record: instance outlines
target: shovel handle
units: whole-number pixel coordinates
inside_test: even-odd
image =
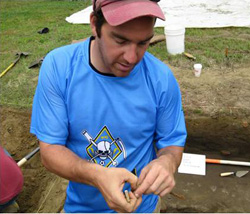
[[[23,158],[16,164],[20,167],[29,160],[25,159],[27,158]]]
[[[20,167],[25,163],[37,153],[40,149],[40,147],[37,147],[37,148],[23,158],[16,164]]]
[[[13,63],[5,69],[0,75],[0,78],[6,74],[15,64],[16,63]]]
[[[220,176],[223,177],[229,176],[234,174],[234,172],[223,172],[225,173],[220,173]]]

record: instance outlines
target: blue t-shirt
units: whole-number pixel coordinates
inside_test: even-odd
[[[105,167],[123,167],[135,173],[139,176],[142,169],[156,157],[155,147],[159,149],[169,146],[184,146],[186,138],[186,131],[179,87],[170,69],[162,62],[147,52],[141,60],[127,77],[117,77],[104,75],[97,72],[90,63],[89,56],[90,39],[83,42],[59,48],[49,53],[44,60],[40,71],[37,89],[34,97],[31,128],[31,133],[35,134],[39,140],[51,144],[64,145],[80,157]],[[70,181],[67,190],[67,197],[64,208],[66,212],[114,212],[108,206],[98,189],[92,186]],[[158,196],[152,194],[143,196],[143,200],[136,212],[152,212],[157,204]]]

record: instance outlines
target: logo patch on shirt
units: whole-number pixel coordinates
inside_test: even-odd
[[[104,126],[94,139],[89,135],[87,131],[83,131],[82,133],[90,143],[86,148],[87,155],[92,159],[89,161],[99,164],[103,166],[108,167],[112,164],[113,166],[117,166],[118,164],[117,158],[123,153],[124,159],[126,158],[126,153],[122,140],[119,138],[114,139],[110,132],[106,126]]]

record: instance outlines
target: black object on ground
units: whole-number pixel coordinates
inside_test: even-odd
[[[39,34],[44,34],[49,32],[49,28],[46,27],[38,31]]]

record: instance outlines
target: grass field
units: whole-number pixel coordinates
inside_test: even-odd
[[[88,25],[76,25],[70,24],[65,21],[66,17],[90,5],[91,1],[75,1],[63,0],[59,1],[39,0],[6,1],[0,0],[0,6],[1,10],[0,17],[0,72],[4,71],[13,61],[17,52],[28,52],[31,54],[25,58],[21,58],[19,62],[5,75],[0,79],[1,83],[1,97],[0,101],[2,105],[8,105],[20,107],[31,107],[40,68],[28,69],[29,65],[34,61],[44,56],[54,48],[69,44],[74,40],[82,39],[91,35],[90,29]],[[250,28],[222,28],[220,29],[186,29],[185,47],[187,52],[197,57],[197,62],[201,62],[204,67],[213,67],[215,66],[222,67],[234,65],[235,66],[250,65]],[[167,53],[165,42],[161,42],[149,48],[150,52],[171,65],[186,68],[191,68],[193,64],[191,60],[182,55],[172,56]],[[46,34],[38,34],[37,32],[46,26],[51,30]],[[156,34],[163,34],[163,28],[156,28]],[[225,58],[225,49],[228,48],[228,56]]]

